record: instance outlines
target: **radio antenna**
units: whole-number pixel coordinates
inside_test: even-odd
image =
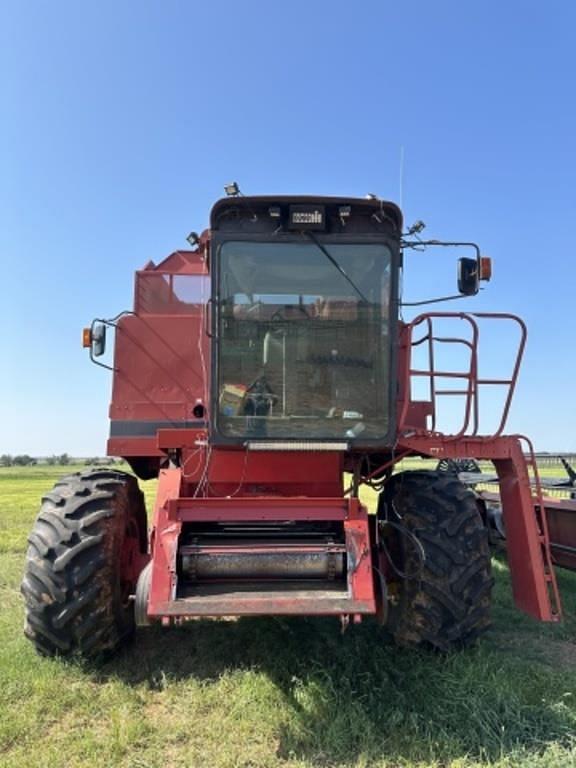
[[[404,175],[404,146],[401,144],[400,151],[399,179],[399,205],[401,210],[403,210],[403,197]]]

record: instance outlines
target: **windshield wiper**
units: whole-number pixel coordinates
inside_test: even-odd
[[[305,233],[310,239],[326,257],[347,281],[364,302],[369,304],[370,302],[358,287],[332,255],[328,251],[320,241],[309,230]]]

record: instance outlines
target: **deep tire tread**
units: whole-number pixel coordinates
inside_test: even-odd
[[[410,471],[393,475],[381,498],[379,513],[391,515],[392,507],[403,524],[416,535],[424,549],[426,560],[417,578],[403,580],[398,604],[391,611],[390,628],[399,645],[427,645],[443,651],[470,645],[490,626],[490,605],[493,582],[488,534],[473,494],[453,474],[436,471]],[[420,564],[415,547],[405,547],[403,571],[414,574]]]
[[[140,531],[140,550],[145,552],[146,532],[143,496],[133,476],[116,470],[96,470],[72,474],[60,479],[51,491],[43,496],[41,508],[30,536],[25,572],[21,587],[26,606],[25,634],[33,643],[40,654],[47,656],[78,654],[91,657],[115,650],[134,630],[133,604],[122,602],[120,590],[120,555],[127,522],[130,516],[136,517]]]

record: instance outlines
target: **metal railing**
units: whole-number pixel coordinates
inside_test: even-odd
[[[489,437],[499,437],[505,428],[516,385],[527,337],[527,329],[522,319],[513,314],[497,313],[438,313],[421,314],[403,328],[400,347],[403,354],[403,367],[400,371],[402,399],[399,421],[400,431],[411,430],[418,434],[437,434],[440,430],[437,422],[438,398],[448,396],[464,398],[462,427],[455,433],[448,436],[454,439],[478,435],[480,426],[479,403],[479,391],[481,387],[505,387],[505,397],[501,417],[496,430]],[[478,370],[478,345],[480,337],[479,321],[495,320],[513,323],[519,327],[520,335],[510,378],[480,378]],[[426,429],[411,426],[407,421],[411,401],[411,384],[416,379],[428,380],[428,394],[431,405],[431,422]],[[437,352],[439,345],[458,345],[469,351],[465,370],[439,370],[436,365]],[[469,336],[440,336],[435,334],[435,322],[441,320],[458,320],[467,323]],[[413,350],[420,345],[426,345],[428,364],[425,368],[412,368]],[[438,385],[438,379],[450,379],[462,382],[462,389],[441,389]],[[415,340],[416,332],[423,327],[425,333]]]

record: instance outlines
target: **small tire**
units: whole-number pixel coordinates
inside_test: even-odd
[[[442,458],[437,465],[436,470],[442,472],[448,472],[457,475],[460,473],[481,473],[481,467],[475,459],[467,458]]]
[[[151,626],[152,622],[148,617],[147,611],[151,585],[152,571],[152,562],[149,562],[142,571],[139,576],[135,591],[134,610],[135,623],[137,627]]]
[[[390,605],[387,627],[398,644],[404,646],[428,646],[445,652],[470,645],[490,626],[491,594],[493,583],[488,532],[480,514],[474,494],[461,483],[455,475],[440,471],[411,471],[392,476],[380,497],[378,512],[382,535],[392,535],[391,547],[400,559],[400,570],[406,577],[396,581],[395,604]],[[421,543],[422,551],[408,534],[401,535],[403,526]],[[396,525],[386,526],[386,518]]]
[[[99,469],[65,476],[43,498],[41,508],[28,541],[29,545],[21,591],[25,599],[26,611],[24,632],[41,655],[93,657],[116,650],[134,631],[134,591],[139,572],[146,562],[147,536],[144,500],[135,477],[115,470]]]

